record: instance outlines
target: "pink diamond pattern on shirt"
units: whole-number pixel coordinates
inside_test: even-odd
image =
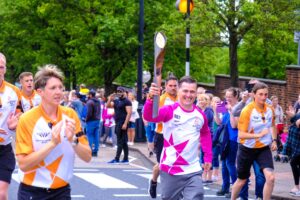
[[[168,142],[164,137],[164,147],[166,148],[174,145],[173,140],[173,138],[172,133]]]
[[[162,163],[166,160],[167,154],[168,153],[166,153],[169,148],[171,148],[176,151],[176,159],[172,165],[172,166],[167,165],[165,164],[161,164],[160,166],[161,170],[168,172],[170,174],[175,174],[185,171],[179,166],[185,165],[189,165],[189,164],[181,155],[189,141],[187,140],[183,142],[176,145],[174,145],[173,138],[173,133],[172,135],[171,133],[170,138],[168,142],[165,138],[164,141],[164,145],[163,156],[161,162]]]

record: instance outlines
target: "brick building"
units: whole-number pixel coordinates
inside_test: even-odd
[[[277,95],[279,99],[279,103],[285,111],[289,105],[293,105],[297,100],[300,93],[300,66],[296,65],[287,65],[286,68],[286,80],[279,80],[265,79],[253,77],[249,77],[241,76],[239,78],[239,87],[243,89],[245,88],[247,82],[251,79],[257,79],[265,83],[269,86],[269,98],[273,95]],[[224,95],[223,91],[231,86],[230,81],[230,75],[224,75],[220,74],[215,76],[215,84],[198,83],[197,85],[205,88],[210,91],[215,95],[220,97],[223,99]]]

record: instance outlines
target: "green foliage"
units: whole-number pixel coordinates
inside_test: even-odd
[[[72,1],[66,0],[57,1],[53,0],[0,0],[0,51],[7,55],[8,67],[7,79],[14,82],[22,71],[36,71],[38,66],[50,63],[58,65],[66,74],[66,86],[84,83],[97,86],[104,85],[109,89],[114,81],[129,86],[133,86],[137,79],[137,66],[139,3],[133,0],[76,0]],[[154,50],[153,38],[156,31],[164,31],[168,38],[163,73],[164,79],[169,71],[180,77],[185,74],[185,28],[188,23],[191,28],[191,75],[201,82],[213,82],[215,73],[231,73],[230,67],[229,47],[234,40],[239,56],[239,70],[242,75],[270,78],[284,78],[284,65],[295,63],[297,46],[293,41],[293,31],[297,29],[295,9],[300,4],[295,0],[257,1],[251,2],[247,0],[194,0],[195,7],[188,21],[175,7],[175,0],[153,0],[145,2],[145,14],[143,64],[143,69],[153,72]],[[233,3],[239,3],[239,7],[232,7]],[[235,36],[233,41],[230,36]]]

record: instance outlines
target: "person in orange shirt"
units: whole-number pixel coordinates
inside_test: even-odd
[[[260,82],[255,84],[252,90],[254,94],[254,101],[250,103],[243,109],[238,122],[238,131],[239,145],[237,159],[237,170],[238,178],[232,188],[232,194],[231,199],[234,200],[236,199],[240,191],[250,176],[250,168],[255,160],[264,174],[266,179],[263,192],[263,199],[267,200],[271,199],[271,195],[274,187],[275,180],[273,159],[271,151],[275,151],[277,148],[276,140],[277,136],[275,126],[275,114],[273,108],[266,103],[268,95],[268,86],[265,84]]]
[[[31,109],[21,116],[17,127],[16,138],[16,153],[19,166],[18,174],[21,182],[19,187],[18,196],[18,200],[29,199],[45,199],[66,200],[71,199],[71,190],[69,184],[70,179],[73,175],[73,171],[75,154],[81,159],[87,162],[91,161],[91,152],[86,138],[82,131],[79,118],[74,110],[68,107],[61,106],[60,102],[63,96],[63,74],[55,65],[47,65],[39,69],[34,78],[35,87],[42,100],[40,105]]]
[[[19,78],[21,86],[21,101],[22,111],[25,112],[36,106],[40,104],[41,100],[41,98],[36,92],[34,89],[33,80],[33,74],[30,72],[22,72],[19,76]]]
[[[6,58],[4,54],[0,53],[0,200],[8,200],[8,189],[11,179],[12,174],[15,168],[15,158],[11,143],[12,141],[12,136],[17,125],[19,116],[21,115],[20,108],[20,94],[19,89],[15,86],[5,81],[4,77],[6,73]]]

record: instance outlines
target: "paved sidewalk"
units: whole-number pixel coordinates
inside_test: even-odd
[[[294,197],[289,194],[289,192],[294,185],[293,177],[289,163],[286,163],[274,162],[275,168],[275,185],[272,197],[272,199],[281,200],[300,199],[300,197]],[[129,149],[133,151],[137,151],[151,162],[154,164],[156,163],[156,159],[155,155],[149,157],[149,151],[148,153],[147,143],[136,143],[132,146],[129,146]],[[252,184],[249,187],[249,192],[254,194],[255,182],[253,174],[250,179]],[[217,183],[216,187],[221,184],[221,180],[220,179]],[[221,175],[221,170],[220,173]]]

